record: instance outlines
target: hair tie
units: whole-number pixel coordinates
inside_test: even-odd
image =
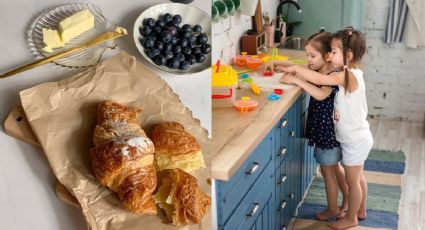
[[[346,30],[348,35],[351,36],[353,31],[353,27],[352,26],[348,26],[344,28],[346,29],[344,30]]]

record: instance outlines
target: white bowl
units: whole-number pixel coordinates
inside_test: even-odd
[[[180,74],[189,74],[199,72],[211,67],[211,52],[205,55],[206,59],[203,63],[196,63],[192,65],[186,70],[175,69],[171,69],[165,66],[159,66],[154,63],[147,55],[144,48],[139,41],[144,37],[140,33],[139,28],[142,27],[144,19],[151,18],[156,20],[160,17],[158,16],[168,13],[172,15],[180,14],[182,17],[182,21],[179,25],[189,24],[192,26],[199,24],[202,28],[202,33],[207,34],[208,38],[208,44],[212,45],[211,44],[211,18],[208,14],[196,7],[189,5],[177,3],[165,3],[152,6],[141,13],[134,23],[133,32],[133,36],[135,44],[139,51],[145,59],[153,65],[162,70],[173,73]]]

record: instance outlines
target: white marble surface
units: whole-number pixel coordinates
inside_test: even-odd
[[[28,229],[39,229],[48,230],[85,229],[84,219],[80,211],[60,201],[54,193],[55,178],[46,159],[41,151],[6,135],[1,125],[0,136],[0,209],[1,229],[11,229],[15,230]],[[33,19],[46,9],[70,2],[66,0],[46,0],[42,1],[30,0],[0,0],[0,73],[33,60],[26,42],[26,30]],[[211,131],[210,70],[188,76],[175,76],[164,72],[152,67],[152,69],[165,79],[179,96],[184,104],[193,111],[194,117],[200,119],[203,127]],[[0,121],[3,122],[13,107],[19,103],[19,91],[46,81],[55,81],[71,75],[77,71],[50,64],[4,79],[0,79]],[[104,15],[111,20],[116,20],[118,24],[132,31],[133,23],[139,14],[145,9],[154,4],[169,2],[165,0],[97,0],[92,2],[100,6]],[[134,56],[143,63],[149,65],[138,52],[131,35],[121,39],[118,43],[119,48]],[[210,1],[195,0],[192,4],[210,14]],[[109,51],[106,56],[110,56],[119,50]],[[91,2],[89,1],[75,1],[79,2]]]

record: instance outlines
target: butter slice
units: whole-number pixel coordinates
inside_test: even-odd
[[[45,28],[43,28],[43,42],[45,43],[45,47],[42,49],[46,52],[53,52],[53,49],[57,48],[62,47],[64,46],[63,42],[62,42],[58,31],[56,30],[49,29]]]
[[[204,160],[203,155],[201,151],[197,151],[186,155],[187,156],[181,156],[171,157],[167,154],[162,154],[157,152],[155,155],[155,160],[157,165],[160,170],[169,169],[179,168],[189,173],[200,168],[205,168],[206,166]]]
[[[62,42],[65,43],[69,42],[72,38],[76,37],[85,32],[93,28],[94,26],[94,17],[90,11],[90,10],[86,9],[78,12],[66,18],[59,23],[59,28]]]

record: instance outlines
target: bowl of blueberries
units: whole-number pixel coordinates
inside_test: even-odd
[[[136,46],[144,58],[149,62],[160,69],[169,72],[177,74],[189,74],[199,72],[211,67],[211,17],[203,11],[193,6],[179,3],[166,3],[153,6],[147,9],[139,15],[135,22],[133,30],[133,35]]]

